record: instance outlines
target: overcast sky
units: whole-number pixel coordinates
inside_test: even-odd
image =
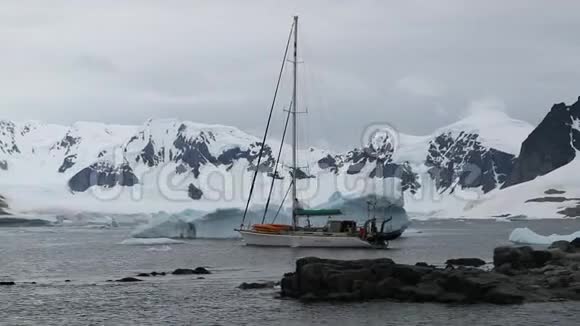
[[[118,1],[43,1],[14,1],[0,0],[0,119],[32,120],[69,124],[79,119],[124,124],[140,124],[149,118],[171,118],[232,125],[256,134],[262,131],[271,99],[292,15],[300,15],[300,82],[301,108],[308,107],[309,115],[302,118],[313,144],[342,148],[358,145],[364,125],[387,122],[405,133],[426,134],[465,115],[472,103],[494,103],[514,117],[537,123],[554,102],[573,102],[580,94],[580,1],[463,1]],[[290,80],[286,78],[280,98],[281,104],[289,101]],[[279,126],[283,117],[280,104],[274,123]]]

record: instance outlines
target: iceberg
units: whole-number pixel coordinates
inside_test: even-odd
[[[207,238],[228,238],[239,237],[239,234],[233,230],[239,227],[243,211],[240,209],[218,209],[209,213],[187,209],[179,213],[169,214],[162,212],[153,215],[148,224],[139,226],[131,235],[134,238],[161,238],[184,239]],[[258,219],[257,209],[248,212],[246,221],[250,224],[259,220]]]
[[[509,237],[509,240],[514,243],[521,244],[526,244],[549,245],[553,243],[553,242],[562,240],[570,242],[577,238],[580,238],[580,231],[567,235],[551,234],[553,235],[545,236],[536,233],[529,228],[525,227],[526,228],[517,228],[512,231]]]
[[[119,244],[126,245],[164,245],[166,248],[166,245],[171,244],[181,244],[185,243],[182,241],[166,238],[152,238],[144,239],[134,238],[130,238],[125,240],[124,240]]]
[[[377,217],[377,219],[392,218],[388,226],[394,231],[399,230],[404,231],[411,223],[409,218],[405,210],[398,199],[374,194],[361,195],[351,194],[344,195],[339,192],[335,192],[325,204],[319,205],[319,208],[336,209],[340,209],[346,217],[351,218],[359,223],[363,223],[370,218]]]
[[[159,238],[182,239],[209,238],[237,238],[241,236],[234,229],[239,228],[243,213],[243,209],[233,208],[217,209],[211,212],[205,212],[188,209],[181,212],[172,214],[161,212],[153,214],[149,222],[136,228],[130,235],[134,238]],[[366,220],[375,216],[380,219],[392,217],[391,221],[387,226],[392,231],[401,233],[410,225],[410,221],[405,211],[397,201],[383,196],[371,195],[342,194],[336,191],[327,202],[312,208],[340,209],[348,218],[356,221],[362,225]],[[265,219],[265,223],[291,223],[290,209],[282,209],[274,222],[277,204],[273,204]],[[246,215],[245,225],[251,225],[262,221],[264,207],[258,205],[251,208]],[[369,202],[373,204],[373,209],[369,212]],[[318,222],[313,219],[314,225]]]
[[[168,238],[191,239],[196,238],[197,234],[194,223],[178,215],[171,215],[167,217],[152,218],[151,222],[145,225],[139,227],[131,234],[133,238]]]

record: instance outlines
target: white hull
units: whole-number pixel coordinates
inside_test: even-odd
[[[369,243],[357,237],[339,235],[335,236],[331,235],[301,234],[272,234],[249,231],[243,231],[239,231],[242,236],[244,241],[247,245],[262,246],[293,247],[314,247],[337,248],[369,248],[373,246]]]

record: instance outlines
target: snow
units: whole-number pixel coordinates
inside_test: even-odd
[[[145,239],[139,238],[131,238],[123,240],[121,243],[118,244],[125,245],[161,245],[178,244],[182,244],[186,242],[167,238],[149,238]]]
[[[436,130],[428,135],[418,136],[401,133],[397,133],[396,151],[393,156],[393,161],[401,163],[407,161],[417,164],[423,162],[429,146],[429,142],[442,134],[450,132],[452,136],[456,136],[461,132],[479,134],[478,140],[485,146],[494,148],[501,151],[515,155],[519,154],[521,143],[524,141],[534,128],[531,124],[520,120],[512,119],[503,111],[491,108],[477,108],[470,111],[470,114],[456,122]]]
[[[576,118],[572,118],[572,121],[571,126],[573,130],[580,131],[580,119]]]
[[[429,141],[433,139],[433,135],[423,136],[416,136],[405,134],[399,134],[399,142],[396,148],[392,158],[396,162],[400,162],[400,163],[408,161],[411,162],[420,162],[424,161],[429,145]]]
[[[569,200],[562,202],[525,202],[530,199],[548,197],[544,192],[549,189],[556,189],[566,192],[558,196],[563,196],[569,198],[580,198],[580,179],[570,176],[575,176],[580,168],[580,159],[576,159],[566,165],[545,175],[538,177],[533,180],[519,184],[487,194],[475,202],[472,208],[465,212],[466,215],[474,216],[494,216],[508,214],[512,216],[519,215],[527,216],[529,218],[561,218],[565,216],[557,212],[570,207],[576,207],[580,202],[576,200]]]
[[[500,109],[481,107],[476,107],[471,109],[470,114],[466,117],[457,122],[438,130],[435,134],[439,134],[447,130],[477,133],[484,145],[512,154],[518,155],[520,150],[521,144],[524,141],[534,128],[531,124],[520,120],[513,119]]]
[[[569,235],[564,235],[554,234],[547,236],[540,235],[536,233],[528,228],[515,228],[509,236],[509,240],[514,243],[521,244],[526,244],[549,245],[553,243],[553,242],[562,240],[570,242],[577,238],[580,238],[580,231],[574,233]]]

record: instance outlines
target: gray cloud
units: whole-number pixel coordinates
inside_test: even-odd
[[[59,0],[4,4],[0,13],[0,118],[20,120],[37,119],[60,123],[87,120],[138,124],[150,117],[174,117],[202,122],[228,124],[253,132],[262,130],[271,98],[279,63],[292,15],[301,15],[300,35],[302,59],[306,62],[300,68],[301,107],[310,113],[301,119],[312,143],[344,148],[357,145],[364,126],[377,121],[388,122],[406,133],[425,134],[464,115],[474,103],[488,103],[491,98],[513,117],[537,123],[555,101],[573,102],[580,93],[576,86],[580,77],[579,44],[577,40],[579,3],[574,1],[551,2],[530,0],[472,2],[458,1],[284,1],[104,1],[84,2]],[[275,123],[283,120],[282,104],[289,102],[290,82],[283,85]]]

